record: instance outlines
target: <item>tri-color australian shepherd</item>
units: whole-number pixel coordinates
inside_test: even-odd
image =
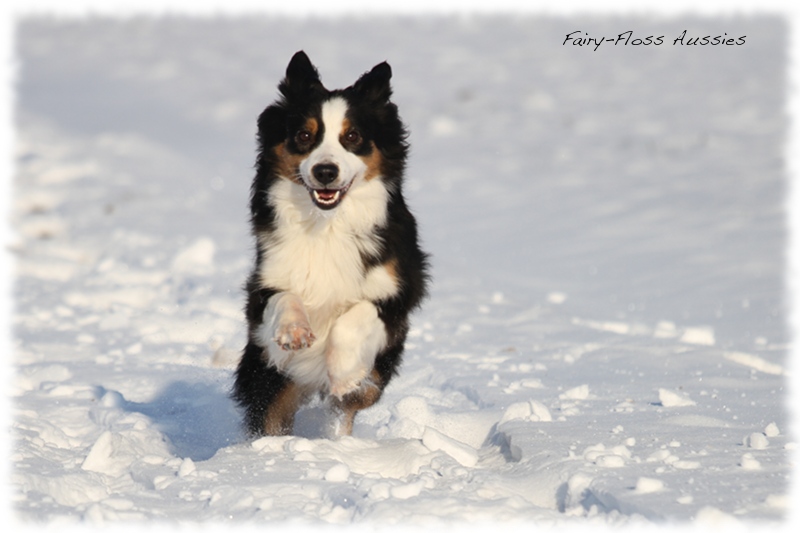
[[[329,91],[322,84],[316,69],[302,50],[292,57],[278,91],[283,95],[257,118],[259,150],[251,193],[251,220],[257,248],[255,265],[247,283],[248,342],[236,372],[233,397],[244,410],[246,427],[252,435],[282,435],[292,433],[296,410],[307,400],[319,394],[335,413],[328,434],[350,435],[356,412],[374,404],[397,371],[409,327],[409,314],[426,294],[426,256],[418,245],[416,222],[404,202],[402,183],[407,153],[406,131],[390,98],[391,68],[386,62],[379,64],[345,89]]]

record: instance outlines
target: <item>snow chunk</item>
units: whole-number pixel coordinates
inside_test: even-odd
[[[291,438],[285,441],[285,450],[296,454],[304,452],[312,452],[316,447],[315,443],[312,440],[304,438]]]
[[[695,517],[695,523],[713,526],[733,526],[741,524],[735,517],[711,506],[705,506],[698,511]]]
[[[713,328],[705,326],[699,327],[687,327],[680,339],[681,342],[698,345],[709,346],[715,345],[715,337]]]
[[[371,486],[368,491],[367,497],[372,500],[377,500],[379,501],[388,499],[391,495],[391,484],[384,482],[380,482]]]
[[[650,462],[667,461],[668,458],[673,456],[671,452],[665,449],[655,451],[646,458],[646,462]]]
[[[776,375],[784,375],[784,369],[781,365],[769,362],[755,355],[741,352],[725,352],[723,355],[726,359],[738,364],[749,367],[753,369],[767,374]]]
[[[305,451],[301,451],[293,456],[291,460],[302,462],[316,462],[318,459],[313,453]]]
[[[743,445],[750,448],[759,450],[768,448],[769,442],[767,437],[761,433],[754,432],[747,436],[743,440]]]
[[[661,388],[659,391],[659,399],[661,404],[665,407],[678,407],[693,406],[697,404],[691,399],[676,392]]]
[[[502,424],[509,421],[518,419],[527,420],[532,413],[530,402],[519,402],[511,404],[507,407],[499,423]]]
[[[675,324],[669,321],[659,321],[656,326],[655,330],[653,334],[654,338],[673,338],[678,336],[678,331]]]
[[[497,414],[491,410],[476,411],[435,413],[430,406],[427,399],[417,396],[412,396],[401,399],[395,406],[390,408],[391,416],[387,424],[379,429],[377,435],[380,439],[388,436],[421,441],[426,427],[432,428],[455,440],[466,444],[474,448],[480,448],[491,430],[497,423]]]
[[[548,422],[552,422],[552,417],[550,412],[546,406],[539,402],[531,400],[530,403],[532,411],[531,418],[532,421]]]
[[[182,462],[178,470],[177,475],[182,478],[186,477],[196,472],[196,467],[192,459],[187,457]]]
[[[765,428],[764,433],[767,437],[776,437],[780,435],[780,431],[777,425],[773,422],[772,422]]]
[[[395,486],[390,489],[390,493],[393,498],[403,500],[418,496],[424,487],[424,480],[420,480],[415,482],[403,485]]]
[[[631,452],[625,446],[621,445],[608,449],[601,443],[587,447],[583,453],[584,459],[592,462],[598,466],[606,468],[618,468],[624,466],[627,459],[631,459]]]
[[[409,396],[401,400],[395,405],[393,410],[395,415],[399,418],[410,418],[421,424],[427,424],[433,418],[433,414],[429,408],[427,400],[418,396]]]
[[[337,464],[329,469],[324,475],[324,480],[331,482],[344,482],[348,480],[350,475],[350,471],[349,467],[345,464]]]
[[[126,403],[122,394],[117,391],[106,391],[104,395],[100,399],[99,403],[102,407],[111,408],[119,408],[125,405]]]
[[[474,467],[478,461],[478,454],[476,450],[468,445],[451,438],[432,428],[429,427],[425,429],[422,439],[423,445],[433,452],[438,451],[442,451],[450,456],[464,466],[469,467]]]
[[[325,440],[291,439],[304,441],[300,448],[311,448],[302,451],[297,455],[312,456],[318,461],[331,460],[347,465],[351,472],[360,475],[373,474],[383,478],[403,478],[412,474],[417,474],[422,466],[429,465],[434,455],[419,440],[391,439],[376,441],[359,439],[351,437],[343,437],[335,441]],[[292,441],[287,442],[288,448]]]
[[[572,321],[573,324],[587,327],[591,329],[623,335],[631,334],[632,330],[631,324],[615,321],[601,321],[589,320],[577,318],[573,318]]]
[[[426,399],[416,396],[409,396],[399,401],[391,410],[393,415],[394,419],[391,425],[392,434],[397,437],[413,439],[421,439],[424,432],[425,427],[433,424],[435,416],[431,410]]]
[[[582,400],[586,400],[589,396],[589,386],[585,384],[574,388],[570,389],[559,395],[559,399]]]
[[[634,490],[637,494],[649,494],[661,491],[664,489],[664,482],[658,479],[642,477],[637,480]]]
[[[567,493],[564,502],[565,509],[567,509],[580,506],[584,496],[585,491],[589,489],[593,481],[593,478],[587,474],[579,472],[570,477],[570,478],[567,482]]]
[[[765,500],[765,505],[769,508],[786,511],[788,509],[789,503],[789,499],[788,495],[784,494],[770,494]]]
[[[81,465],[81,469],[85,471],[96,472],[116,477],[129,472],[132,462],[148,455],[155,455],[163,457],[169,457],[170,453],[160,433],[146,427],[145,423],[146,418],[142,416],[134,425],[134,429],[116,433],[109,431],[103,432],[95,442]],[[126,417],[131,420],[138,419],[140,415],[130,415]],[[135,429],[139,422],[143,422],[143,429]]]
[[[501,419],[498,424],[502,424],[512,420],[521,420],[537,422],[552,422],[552,416],[548,408],[538,401],[531,400],[527,402],[519,402],[509,405],[506,409]]]
[[[760,470],[761,466],[760,462],[750,453],[745,453],[741,458],[739,462],[739,466],[746,470]]]
[[[267,436],[255,440],[251,443],[251,447],[258,452],[267,453],[272,453],[284,451],[288,441],[295,439],[294,437],[288,436],[277,437]]]
[[[596,459],[595,464],[598,466],[606,468],[620,468],[625,466],[625,460],[621,457],[617,455],[602,455]]]
[[[112,469],[116,470],[111,463],[111,459],[114,449],[112,440],[113,436],[110,431],[104,431],[94,444],[81,466],[82,470],[106,473]]]

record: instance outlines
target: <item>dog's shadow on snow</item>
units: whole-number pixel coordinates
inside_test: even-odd
[[[177,381],[167,385],[153,401],[143,403],[124,401],[123,405],[124,411],[140,413],[151,419],[154,426],[167,438],[171,453],[180,458],[190,458],[194,461],[202,461],[212,458],[220,449],[239,443],[247,442],[249,438],[242,425],[242,416],[228,392],[218,385],[207,383],[191,383],[183,381]],[[331,432],[329,411],[317,401],[303,406],[296,414],[293,435],[310,439],[328,438]]]
[[[171,446],[171,451],[175,456],[200,461],[210,459],[220,449],[244,440],[240,414],[226,391],[213,384],[178,381],[170,384],[152,401],[143,403],[126,402],[124,408],[130,412],[137,412],[145,415],[153,421],[155,427],[167,437]]]

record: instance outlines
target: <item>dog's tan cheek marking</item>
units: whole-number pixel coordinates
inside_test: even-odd
[[[364,163],[367,169],[364,175],[365,179],[368,181],[382,174],[382,157],[374,142],[370,141],[371,153],[365,156],[358,156]],[[351,128],[351,124],[348,118],[344,118],[342,124],[340,135],[340,139],[343,139],[345,135]]]
[[[306,156],[302,154],[292,154],[287,148],[288,140],[276,146],[273,150],[277,162],[276,169],[279,176],[295,183],[303,185],[302,180],[299,175],[299,169],[300,165]],[[316,138],[319,129],[319,125],[316,118],[311,117],[307,119],[304,126],[311,134],[312,138]]]
[[[316,119],[312,117],[308,118],[305,124],[306,128],[312,135],[315,139],[318,131],[318,123]]]
[[[340,132],[340,139],[344,137],[344,136],[348,131],[351,127],[351,124],[348,118],[344,118],[342,122],[342,124]]]
[[[264,422],[264,429],[266,434],[273,436],[286,435],[290,434],[293,428],[295,414],[298,408],[302,394],[301,389],[294,382],[290,382],[284,389],[279,392],[275,399],[269,407]]]
[[[299,166],[304,156],[289,153],[284,142],[274,147],[273,151],[276,161],[276,169],[278,176],[298,184],[302,184],[302,180],[299,176]]]
[[[368,181],[382,174],[383,158],[380,152],[375,145],[374,142],[370,142],[372,150],[370,154],[365,156],[360,156],[367,168],[364,179]]]

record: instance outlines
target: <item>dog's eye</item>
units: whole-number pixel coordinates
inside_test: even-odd
[[[309,143],[312,139],[312,133],[307,130],[301,130],[296,133],[295,139],[298,144],[304,144]]]
[[[345,141],[350,144],[358,144],[361,140],[361,135],[357,130],[351,129],[345,133],[344,138]]]

